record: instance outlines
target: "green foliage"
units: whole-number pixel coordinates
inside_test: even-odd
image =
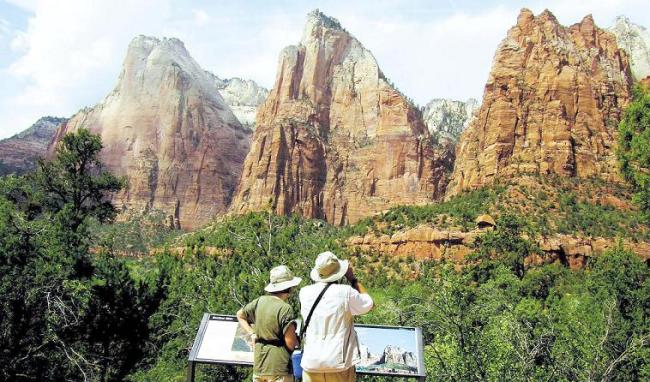
[[[306,280],[316,254],[328,249],[352,261],[358,275],[375,299],[376,308],[360,322],[423,327],[426,370],[431,380],[473,381],[592,380],[628,381],[650,379],[650,286],[648,266],[621,246],[591,261],[585,271],[572,271],[557,263],[528,268],[523,260],[531,253],[540,253],[532,238],[557,229],[606,236],[631,236],[631,225],[643,225],[636,215],[593,202],[588,192],[533,190],[523,186],[476,190],[435,205],[396,208],[345,229],[296,216],[281,217],[262,212],[224,218],[199,231],[180,236],[165,223],[164,216],[154,211],[108,225],[116,213],[107,197],[124,183],[102,170],[96,158],[102,142],[84,130],[66,137],[53,162],[41,162],[35,174],[0,178],[0,365],[0,381],[45,380],[132,381],[185,381],[188,353],[204,312],[231,314],[261,293],[271,267],[284,263]],[[391,232],[425,223],[445,227],[473,228],[477,215],[492,212],[497,218],[496,228],[481,235],[463,264],[390,258],[378,252],[358,253],[341,244],[352,235]],[[251,379],[248,367],[199,367],[197,381],[239,381]],[[511,208],[513,195],[524,200],[523,209]],[[150,256],[117,256],[149,252],[158,247]],[[295,294],[289,302],[299,311]],[[541,230],[538,214],[548,226]],[[362,377],[363,381],[387,379]]]
[[[578,199],[574,191],[566,191],[559,194],[559,212],[563,218],[557,220],[557,231],[561,233],[570,234],[577,232],[581,232],[589,236],[612,237],[622,237],[631,236],[637,239],[642,239],[647,238],[647,234],[640,234],[634,231],[638,227],[644,224],[642,217],[632,212],[626,211],[622,211],[611,206],[591,203]]]
[[[454,197],[447,201],[421,206],[401,206],[392,208],[380,216],[364,219],[348,229],[349,234],[365,234],[369,229],[381,233],[389,233],[407,227],[413,227],[419,224],[430,223],[436,224],[442,227],[449,227],[456,225],[468,230],[474,227],[476,217],[482,214],[488,213],[488,209],[492,206],[503,191],[502,186],[492,188],[484,188],[474,191],[469,191]]]
[[[124,181],[103,170],[98,156],[102,146],[99,136],[92,135],[87,129],[81,129],[76,133],[66,135],[57,148],[55,158],[48,162],[41,160],[37,170],[33,177],[42,194],[42,201],[47,210],[57,215],[62,224],[68,225],[71,229],[75,230],[84,223],[87,218],[94,217],[101,222],[109,221],[115,216],[116,210],[104,193],[118,191],[124,186]]]
[[[105,249],[119,254],[134,255],[146,255],[156,248],[161,247],[170,242],[180,234],[180,231],[175,229],[167,220],[163,211],[157,210],[150,210],[137,213],[131,213],[121,220],[109,225],[94,221],[90,229],[94,236],[94,243]]]
[[[157,306],[157,295],[152,295],[148,288],[132,280],[123,261],[106,255],[92,256],[89,252],[90,244],[88,226],[91,219],[107,222],[116,213],[107,196],[121,187],[121,181],[102,170],[97,158],[101,145],[100,139],[84,130],[66,136],[52,162],[40,162],[38,172],[22,177],[12,176],[0,179],[0,365],[0,381],[40,380],[72,380],[111,381],[122,380],[143,357],[148,339],[148,317]]]
[[[358,320],[365,323],[418,326],[423,328],[427,372],[431,380],[483,381],[504,380],[641,380],[648,375],[649,312],[648,268],[633,254],[618,248],[600,257],[585,271],[572,271],[557,263],[531,268],[524,267],[524,254],[535,252],[537,248],[521,236],[532,229],[522,217],[504,213],[498,220],[497,229],[482,236],[476,243],[476,252],[459,271],[454,263],[415,262],[412,258],[400,262],[377,253],[351,254],[355,268],[375,299],[376,310]],[[299,276],[306,277],[315,255],[326,248],[346,256],[336,241],[347,237],[349,231],[297,217],[276,217],[261,212],[226,219],[205,230],[183,237],[184,256],[175,256],[167,253],[137,261],[154,264],[146,277],[165,285],[166,297],[150,323],[157,356],[144,363],[154,365],[130,376],[133,381],[183,380],[185,360],[203,312],[231,313],[259,294],[267,280],[269,267],[287,263]],[[200,368],[199,381],[246,380],[251,370],[220,367]],[[417,277],[413,280],[399,270],[403,266],[417,268]],[[291,302],[297,312],[298,304],[294,297]],[[366,381],[384,379],[364,377]]]
[[[475,268],[471,265],[458,272],[452,264],[426,265],[421,276],[407,287],[386,289],[368,321],[421,326],[424,332],[425,362],[430,380],[482,381],[503,380],[523,381],[536,380],[615,380],[619,381],[644,380],[648,375],[648,346],[650,339],[650,328],[648,324],[648,309],[650,298],[647,267],[634,255],[619,248],[602,256],[586,272],[573,272],[559,265],[547,265],[528,270],[522,278],[507,265],[497,260],[488,276],[477,281]]]
[[[522,278],[524,275],[524,258],[534,253],[541,254],[541,251],[528,240],[521,237],[525,230],[524,222],[515,215],[505,213],[497,219],[497,227],[494,231],[490,231],[477,238],[475,245],[476,249],[474,255],[468,257],[468,260],[473,262],[474,278],[477,280],[485,280],[490,278],[494,271],[498,270],[501,265],[508,267],[517,277]]]
[[[647,88],[637,85],[633,91],[633,101],[629,104],[619,125],[619,140],[618,155],[622,171],[626,179],[632,184],[636,192],[634,199],[646,215],[646,222],[650,222],[650,93]]]

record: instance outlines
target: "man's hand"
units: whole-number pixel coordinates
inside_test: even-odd
[[[348,265],[348,268],[345,274],[346,279],[351,282],[357,279],[356,278],[354,275],[354,273],[351,265]]]
[[[241,308],[236,314],[239,324],[250,337],[253,344],[256,340],[256,336],[254,330],[248,322],[245,314]]]

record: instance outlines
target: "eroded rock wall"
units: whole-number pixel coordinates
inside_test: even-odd
[[[617,45],[615,36],[595,26],[591,15],[571,27],[563,27],[550,12],[546,11],[537,16],[525,8],[497,50],[479,113],[462,136],[456,151],[457,157],[451,182],[447,189],[448,195],[490,184],[499,178],[515,177],[521,174],[557,175],[565,177],[598,177],[610,181],[620,180],[614,150],[616,143],[617,127],[623,108],[629,100],[632,78],[627,56]]]
[[[269,208],[280,214],[298,213],[308,217],[325,219],[334,224],[346,224],[396,205],[426,203],[444,194],[448,174],[453,162],[453,150],[449,147],[435,148],[418,109],[391,85],[380,70],[373,55],[333,19],[316,11],[309,14],[300,45],[286,47],[281,53],[275,86],[258,112],[252,147],[245,163],[242,178],[231,211],[238,213]]]

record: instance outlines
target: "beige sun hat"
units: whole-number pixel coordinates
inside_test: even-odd
[[[346,260],[339,260],[336,255],[328,251],[318,255],[315,262],[315,266],[310,273],[310,277],[317,282],[334,282],[340,280],[346,273],[349,267],[349,262]]]
[[[290,288],[299,285],[303,278],[295,277],[291,271],[287,266],[282,265],[273,268],[270,272],[270,282],[264,289],[265,291],[270,293],[282,291]]]

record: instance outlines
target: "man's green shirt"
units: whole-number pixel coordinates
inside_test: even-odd
[[[285,345],[284,334],[295,319],[292,307],[280,298],[270,295],[264,295],[252,301],[243,308],[243,312],[247,321],[254,326],[254,330],[257,337],[254,354],[254,374],[262,376],[273,375],[291,375],[290,362],[290,354]]]

